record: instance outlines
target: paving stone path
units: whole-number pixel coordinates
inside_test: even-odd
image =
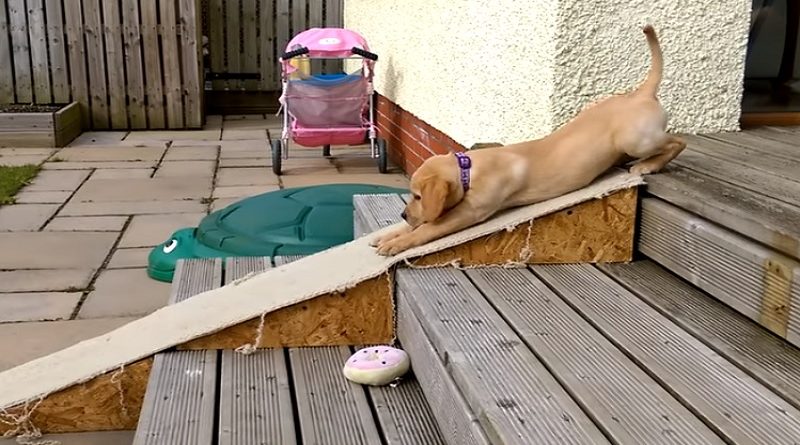
[[[318,184],[352,182],[407,187],[407,180],[397,168],[387,175],[378,174],[375,161],[365,156],[368,148],[334,148],[332,158],[322,158],[321,149],[292,149],[290,160],[283,162],[284,176],[276,178],[269,167],[268,136],[279,133],[280,123],[272,116],[252,115],[244,116],[210,116],[203,131],[86,132],[62,150],[13,148],[0,150],[0,165],[42,164],[43,169],[36,179],[17,195],[18,203],[0,208],[0,371],[108,331],[157,309],[166,303],[170,285],[149,279],[145,270],[149,249],[165,240],[176,229],[197,225],[204,215],[249,196],[281,188]],[[64,443],[131,443],[127,432],[96,435],[72,435],[62,438]]]

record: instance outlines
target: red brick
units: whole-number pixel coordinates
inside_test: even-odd
[[[387,140],[391,159],[404,169],[406,173],[411,174],[421,165],[424,160],[435,154],[447,154],[457,151],[465,151],[465,148],[443,133],[405,110],[383,96],[378,95],[376,120],[380,136]]]

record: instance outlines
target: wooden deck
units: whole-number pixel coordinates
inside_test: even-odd
[[[232,350],[216,351],[171,351],[156,355],[134,444],[282,444],[444,444],[421,389],[413,377],[396,387],[366,388],[347,382],[340,369],[356,348],[350,347],[319,347],[315,348],[266,348],[248,356]],[[173,303],[222,284],[223,270],[220,260],[191,260],[180,264],[173,282]],[[225,261],[224,282],[228,283],[251,272],[265,270],[273,265],[271,258],[232,258]],[[274,258],[277,266],[294,258]]]
[[[171,351],[157,355],[134,443],[139,444],[499,444],[727,444],[800,445],[800,233],[800,128],[764,128],[742,133],[687,137],[690,147],[661,174],[650,176],[642,201],[637,260],[630,264],[533,266],[528,268],[428,269],[400,268],[396,281],[397,327],[400,344],[411,355],[414,374],[395,387],[365,388],[345,381],[340,369],[353,347],[265,349],[249,356],[230,351]],[[174,283],[174,302],[274,264],[268,258],[230,258],[223,273],[220,260],[195,260],[180,264]],[[355,235],[360,236],[399,220],[405,197],[384,195],[356,198]],[[293,258],[275,258],[277,265]]]

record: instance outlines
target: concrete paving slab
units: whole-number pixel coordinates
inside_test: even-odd
[[[49,269],[72,268],[98,268],[106,258],[118,236],[114,233],[104,232],[84,232],[66,233],[44,232],[24,232],[12,233],[0,233],[0,260],[0,269],[10,270],[15,269]]]
[[[58,321],[48,322],[22,323],[0,324],[0,338],[7,339],[13,338],[15,341],[6,341],[0,342],[0,372],[18,365],[63,349],[85,340],[104,334],[130,322],[134,318],[108,318],[106,319]]]
[[[59,150],[60,149],[54,148],[0,148],[0,157],[5,156],[33,155],[49,155]]]
[[[69,144],[68,147],[90,146],[95,145],[106,145],[118,143],[124,139],[127,134],[127,131],[107,131],[93,132],[84,132]]]
[[[143,268],[148,266],[148,257],[152,249],[153,248],[119,248],[114,252],[110,261],[107,266],[107,269],[134,268]]]
[[[291,160],[282,164],[282,177],[291,176],[307,176],[311,175],[328,176],[334,176],[340,173],[332,163],[322,164],[324,163],[309,162],[308,164],[295,160]]]
[[[170,148],[175,148],[198,147],[219,147],[221,142],[222,141],[216,140],[210,140],[206,141],[202,140],[175,140],[171,142]]]
[[[160,140],[123,140],[116,144],[115,143],[115,147],[147,147],[162,148],[166,149],[170,145],[170,141]]]
[[[37,165],[45,161],[50,155],[19,155],[17,156],[4,156],[0,157],[0,165],[9,166],[20,166],[32,164],[33,165]]]
[[[106,169],[138,169],[155,168],[159,162],[155,161],[130,161],[128,162],[48,162],[44,163],[42,168],[46,170],[83,170]]]
[[[173,214],[202,212],[206,210],[207,206],[200,200],[166,200],[162,201],[104,202],[77,202],[71,201],[66,204],[59,213],[59,216],[101,216],[159,214]]]
[[[133,179],[89,179],[75,194],[71,202],[128,202],[135,201],[178,200],[201,199],[210,195],[212,178],[200,179],[188,181],[184,178],[171,178]]]
[[[216,198],[211,205],[210,210],[212,212],[222,209],[228,206],[241,200],[241,198]]]
[[[279,185],[279,178],[269,169],[265,167],[259,168],[222,168],[217,172],[216,187],[266,185]]]
[[[163,159],[163,161],[191,161],[216,160],[218,156],[219,150],[218,146],[215,145],[211,146],[186,146],[170,147]]]
[[[68,147],[60,151],[56,156],[66,162],[101,162],[156,161],[160,160],[166,150],[164,147],[117,147],[113,148],[103,147]]]
[[[172,131],[132,131],[124,140],[129,141],[158,140],[164,141],[183,140],[219,140],[220,136],[221,130],[217,129],[210,129],[206,130]]]
[[[226,130],[263,130],[271,126],[271,122],[263,118],[255,118],[253,119],[227,120],[223,122],[223,138]]]
[[[221,153],[236,152],[240,152],[242,151],[249,152],[253,151],[265,154],[269,153],[269,148],[270,146],[268,141],[264,139],[259,139],[255,140],[224,140],[219,142]]]
[[[29,191],[23,190],[15,195],[16,204],[63,204],[69,199],[72,194],[72,191]]]
[[[267,133],[266,129],[227,129],[223,128],[222,133],[222,141],[243,140],[250,140],[267,141]]]
[[[53,216],[60,206],[59,204],[14,204],[0,207],[0,232],[7,231],[34,231],[38,230],[46,223],[49,218]]]
[[[281,188],[276,185],[264,185],[260,186],[243,186],[221,187],[215,187],[213,198],[245,198],[250,197],[264,193],[278,190]]]
[[[50,440],[55,441],[61,445],[131,445],[134,439],[135,431],[109,431],[105,432],[74,433],[62,434],[52,434],[44,435],[40,440]],[[0,438],[0,445],[15,445],[18,443],[13,439],[4,439]]]
[[[145,247],[151,247],[167,241],[169,236],[176,230],[187,227],[196,227],[207,214],[203,213],[191,213],[163,215],[138,215],[133,217],[118,246],[122,248]]]
[[[133,169],[122,168],[120,169],[96,169],[92,175],[92,179],[137,179],[150,178],[154,172],[154,168],[147,168]]]
[[[220,160],[241,159],[250,159],[261,158],[266,159],[270,156],[269,151],[265,150],[259,150],[254,149],[250,150],[244,150],[222,151],[220,154]]]
[[[159,282],[148,277],[145,269],[115,269],[102,271],[95,284],[95,290],[89,293],[78,314],[79,319],[137,316],[142,316],[150,313],[166,305],[171,287],[169,283]]]
[[[37,292],[31,293],[25,292],[23,293],[0,293],[0,323],[13,322],[48,321],[69,319],[84,293],[80,292]]]
[[[86,289],[94,276],[95,269],[51,269],[29,270],[0,271],[0,292],[36,292],[67,291],[72,292]]]
[[[224,167],[228,168],[243,167],[261,167],[268,168],[272,166],[271,161],[265,156],[260,157],[248,158],[240,158],[220,159],[219,164],[220,168]]]
[[[121,232],[128,217],[123,216],[92,216],[88,217],[57,217],[52,219],[43,230],[47,231],[86,232]]]
[[[162,162],[161,166],[156,171],[154,178],[177,178],[175,177],[188,178],[205,177],[209,179],[213,178],[216,168],[216,160],[199,160],[197,161],[168,161]]]
[[[83,171],[41,171],[31,183],[23,189],[26,191],[73,191],[77,189],[89,175],[91,172]]]
[[[370,184],[407,188],[408,186],[408,179],[401,175],[377,174],[338,174],[332,175],[326,174],[286,175],[281,177],[284,188],[297,187],[324,184],[340,184],[347,183]]]

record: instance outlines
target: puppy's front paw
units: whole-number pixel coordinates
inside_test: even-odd
[[[651,166],[644,163],[639,163],[632,166],[629,170],[631,174],[638,175],[647,175],[655,172],[656,170]]]
[[[401,235],[382,242],[377,246],[377,254],[384,256],[394,256],[414,246],[412,237],[408,235]]]
[[[385,234],[381,236],[377,236],[372,239],[368,244],[372,247],[376,247],[390,240],[402,235],[409,233],[411,230],[411,226],[405,226],[399,229]]]

